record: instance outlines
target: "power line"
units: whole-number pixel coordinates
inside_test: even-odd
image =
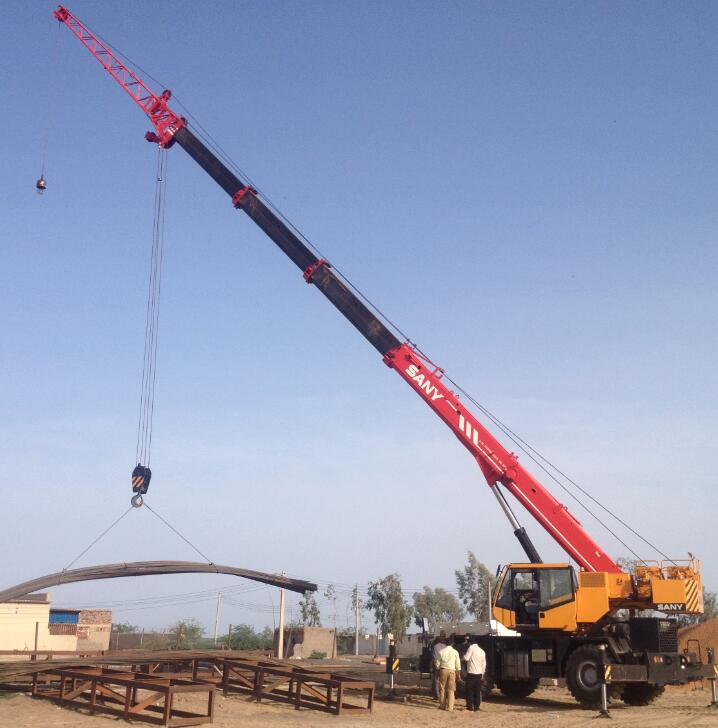
[[[228,587],[223,589],[214,589],[183,593],[159,595],[154,597],[146,597],[137,599],[117,600],[109,600],[94,602],[88,602],[84,601],[80,603],[68,602],[61,602],[59,603],[68,608],[79,604],[84,607],[93,608],[131,606],[141,606],[146,605],[150,606],[156,603],[160,604],[164,602],[179,600],[186,598],[189,599],[201,598],[214,599],[219,591],[224,595],[242,595],[261,590],[264,586],[251,585],[247,586],[241,586]]]

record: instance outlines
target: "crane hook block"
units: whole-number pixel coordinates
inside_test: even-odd
[[[47,186],[46,180],[44,179],[44,175],[40,175],[42,176],[37,180],[36,184],[36,188],[39,194],[41,194],[46,190]]]
[[[134,493],[140,496],[146,494],[148,490],[151,477],[151,471],[149,467],[145,467],[138,463],[132,472],[131,480],[132,482],[132,489]]]

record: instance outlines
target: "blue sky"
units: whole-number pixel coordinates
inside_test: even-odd
[[[139,3],[76,2],[69,9],[153,75],[163,81],[312,242],[461,384],[569,474],[672,556],[700,555],[708,588],[718,589],[715,524],[716,363],[716,5],[709,3]],[[218,562],[349,585],[399,572],[408,591],[425,585],[455,588],[453,573],[470,549],[491,567],[523,556],[476,467],[448,431],[360,337],[178,147],[168,153],[166,238],[153,453],[152,505]],[[72,35],[51,18],[52,3],[10,3],[0,35],[0,79],[9,103],[3,115],[1,311],[3,315],[0,446],[5,562],[1,580],[9,585],[62,567],[126,507],[134,453],[152,217],[155,152],[142,138],[149,124]],[[82,563],[194,557],[191,551],[145,511],[130,514]],[[56,603],[125,603],[147,597],[236,587],[229,577],[187,576],[70,586],[55,590]],[[185,615],[214,622],[210,596],[202,601],[116,613],[137,624],[159,627]],[[253,592],[252,608],[225,606],[221,622],[265,624],[272,597],[266,589]],[[597,541],[616,557],[626,551],[559,492]],[[547,561],[564,556],[528,517],[522,519]],[[41,199],[34,192],[46,138],[48,191]],[[643,557],[656,556],[630,540]]]

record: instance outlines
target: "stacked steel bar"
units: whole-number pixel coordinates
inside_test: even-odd
[[[177,561],[145,561],[95,566],[58,572],[16,585],[0,592],[0,603],[17,599],[39,590],[68,583],[92,580],[139,576],[185,573],[212,573],[233,575],[300,593],[317,590],[317,585],[307,581],[274,574],[209,563]]]

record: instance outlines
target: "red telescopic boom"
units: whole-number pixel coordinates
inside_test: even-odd
[[[453,392],[443,384],[441,370],[422,358],[409,344],[405,343],[386,354],[384,361],[398,372],[450,428],[462,444],[472,453],[489,485],[494,489],[499,483],[515,496],[519,501],[578,564],[590,571],[621,572],[620,568],[585,531],[578,520],[559,502],[526,470],[519,463],[516,455],[508,450],[482,425]]]
[[[167,106],[172,94],[167,90],[157,96],[90,31],[64,7],[60,6],[53,15],[67,26],[151,120],[154,130],[146,135],[147,139],[164,147],[177,143],[209,174],[230,197],[234,206],[246,213],[303,272],[305,280],[315,286],[360,332],[379,351],[387,365],[395,370],[448,426],[476,460],[489,485],[501,504],[531,561],[540,560],[523,529],[519,527],[498,486],[503,485],[533,516],[559,545],[584,569],[589,571],[622,572],[617,564],[598,546],[563,504],[558,502],[478,420],[442,382],[442,371],[420,356],[410,343],[402,343],[333,271],[327,261],[317,258],[247,183],[242,181],[219,160],[188,128],[185,120]]]

